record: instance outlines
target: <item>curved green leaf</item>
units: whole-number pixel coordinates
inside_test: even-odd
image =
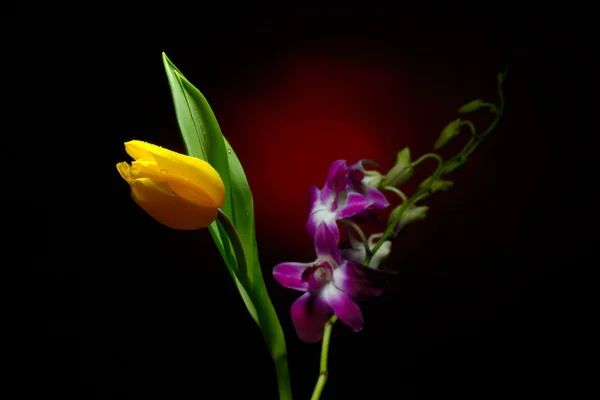
[[[209,230],[218,249],[227,266],[252,317],[256,321],[260,328],[275,364],[281,398],[291,398],[286,346],[282,328],[265,286],[257,252],[253,198],[243,167],[233,149],[222,134],[214,114],[204,96],[185,77],[163,53],[163,59],[173,97],[177,118],[188,155],[198,157],[210,163],[220,175],[226,188],[226,199],[222,210],[233,223],[241,240],[247,267],[247,277],[241,277],[233,249],[225,231],[219,223],[215,222],[210,226]],[[249,282],[245,288],[241,282]]]

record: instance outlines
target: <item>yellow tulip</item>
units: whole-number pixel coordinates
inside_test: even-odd
[[[207,227],[217,218],[218,208],[223,206],[225,199],[225,190],[223,182],[217,171],[208,163],[197,158],[181,154],[143,141],[134,140],[125,143],[126,152],[135,160],[130,165],[126,162],[117,163],[117,168],[122,177],[130,185],[132,196],[135,202],[151,216],[159,222],[173,229],[184,230],[192,230]]]

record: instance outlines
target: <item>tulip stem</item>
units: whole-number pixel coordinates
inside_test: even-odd
[[[323,335],[321,352],[319,377],[316,384],[312,395],[310,400],[319,400],[328,378],[328,357],[329,347],[332,329],[333,325],[337,320],[337,316],[334,315],[331,319],[326,322]]]
[[[217,218],[227,233],[229,240],[233,248],[236,260],[238,279],[242,285],[243,285],[247,292],[250,290],[248,278],[247,267],[245,253],[241,239],[233,223],[225,213],[219,208]]]

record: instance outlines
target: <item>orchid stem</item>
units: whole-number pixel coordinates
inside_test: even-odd
[[[397,188],[390,186],[386,186],[382,189],[393,192],[399,196],[402,200],[403,202],[407,202],[408,200],[407,196],[400,190]]]
[[[347,225],[353,228],[360,238],[361,241],[365,247],[366,253],[369,254],[370,250],[369,243],[364,233],[360,227],[355,223],[348,219],[347,220],[343,220]],[[351,236],[351,231],[350,234]]]
[[[337,320],[337,316],[334,315],[325,325],[322,344],[320,363],[320,370],[319,377],[310,400],[319,400],[328,378],[328,355],[331,333],[333,325]]]

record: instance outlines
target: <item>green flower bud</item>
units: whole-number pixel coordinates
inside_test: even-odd
[[[452,181],[438,179],[432,182],[432,177],[429,177],[423,181],[419,186],[420,190],[421,189],[429,188],[430,193],[434,193],[438,191],[446,191],[450,189],[453,185]]]
[[[371,170],[366,170],[364,173],[365,177],[363,179],[363,183],[368,186],[375,188],[379,188],[383,179],[384,178],[382,174],[377,171]]]
[[[420,220],[424,219],[429,208],[428,206],[416,206],[412,205],[402,213],[402,214],[395,229],[395,233],[402,229],[409,224],[414,222]],[[388,227],[396,219],[402,207],[401,205],[395,208],[390,214],[388,221]]]
[[[395,166],[391,168],[385,176],[381,183],[381,187],[391,186],[393,187],[397,187],[411,178],[414,174],[414,170],[411,163],[410,152],[409,148],[407,147],[401,151],[397,153],[397,161]]]
[[[498,83],[501,84],[504,82],[505,76],[506,74],[502,72],[499,72],[497,78]]]
[[[434,149],[437,150],[441,148],[449,142],[454,138],[460,133],[460,126],[461,120],[457,119],[448,124],[442,131],[438,139],[434,145]]]
[[[462,159],[459,159],[452,162],[445,166],[442,170],[442,174],[447,174],[455,170],[461,166],[466,163],[466,158],[463,157]]]
[[[476,111],[486,105],[484,101],[480,99],[476,99],[466,104],[459,108],[458,113],[468,113]]]

